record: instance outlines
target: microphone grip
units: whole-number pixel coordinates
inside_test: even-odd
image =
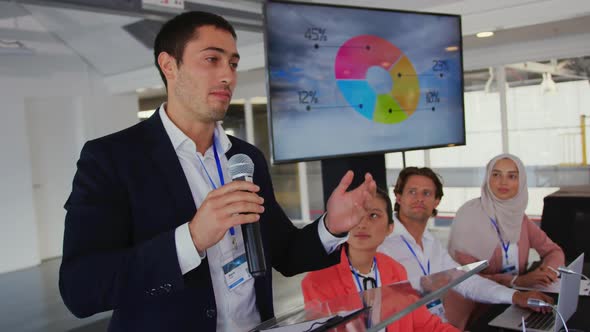
[[[254,277],[260,277],[266,275],[266,262],[264,254],[264,251],[259,222],[253,222],[255,223],[243,224],[241,226],[243,239],[244,241],[247,261],[250,274]],[[247,175],[233,177],[233,181],[238,180],[252,182],[252,177]]]
[[[242,233],[245,245],[246,257],[247,258],[249,271],[252,276],[257,277],[264,276],[266,273],[266,264],[259,222],[254,223],[246,224],[242,224]]]

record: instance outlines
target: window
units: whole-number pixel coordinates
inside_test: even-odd
[[[509,152],[520,157],[526,166],[529,189],[529,202],[527,213],[533,216],[541,216],[543,206],[543,198],[562,186],[589,184],[588,167],[583,163],[585,154],[590,142],[583,134],[588,129],[587,118],[590,114],[590,85],[587,78],[590,71],[590,57],[539,62],[535,64],[536,71],[532,71],[524,64],[514,64],[496,68],[493,70],[505,70],[506,76],[507,121]],[[438,207],[442,214],[454,214],[459,207],[469,199],[480,196],[480,187],[485,175],[485,166],[492,157],[502,152],[502,132],[500,98],[497,80],[489,77],[489,69],[465,72],[465,94],[466,146],[432,149],[426,153],[419,151],[405,153],[408,166],[430,166],[442,176],[446,194]],[[388,178],[390,185],[394,185],[401,166],[401,153],[387,155]],[[554,74],[539,72],[537,68],[545,68]]]
[[[271,165],[270,160],[270,152],[269,133],[266,104],[253,104],[254,130],[254,145],[262,151],[266,158],[269,165],[269,169],[273,182],[275,195],[277,200],[287,215],[292,219],[302,219],[301,212],[301,205],[299,184],[297,164],[293,164]]]

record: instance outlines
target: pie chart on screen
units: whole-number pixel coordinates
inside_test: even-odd
[[[419,102],[420,94],[419,80],[413,65],[408,57],[397,47],[385,39],[371,35],[359,35],[348,40],[339,47],[334,64],[335,78],[342,94],[350,106],[367,119],[384,124],[393,124],[402,122],[407,119],[415,112]]]

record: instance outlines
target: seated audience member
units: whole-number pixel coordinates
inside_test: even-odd
[[[437,214],[437,207],[443,195],[443,186],[437,174],[430,168],[407,167],[400,172],[394,191],[396,199],[394,219],[395,223],[393,231],[379,247],[378,251],[391,257],[402,264],[406,270],[414,288],[419,289],[421,277],[427,275],[458,267],[458,263],[454,261],[436,237],[428,231],[427,226],[429,218]],[[477,302],[490,303],[516,304],[525,307],[530,297],[551,301],[550,297],[538,292],[519,292],[482,277],[475,275],[464,281],[454,288],[457,293],[451,292],[445,297],[443,306],[439,301],[428,306],[432,312],[460,329],[464,329],[469,317],[469,310],[465,311],[461,307],[462,301],[455,301],[455,298],[465,297]]]
[[[489,266],[480,275],[506,286],[532,287],[538,285],[549,285],[557,279],[556,268],[564,264],[564,254],[561,248],[550,239],[539,227],[529,220],[525,213],[528,202],[528,193],[526,175],[524,165],[518,157],[508,154],[502,154],[495,157],[488,163],[480,197],[468,201],[458,210],[451,228],[449,244],[449,252],[454,259],[462,265],[481,260],[488,260]],[[529,252],[530,248],[535,249],[542,259],[542,263],[531,271],[527,271]]]
[[[402,266],[391,258],[377,252],[377,248],[388,234],[393,231],[392,208],[391,203],[386,192],[378,189],[376,197],[369,203],[368,214],[362,219],[361,223],[350,231],[347,243],[341,250],[341,260],[339,264],[325,269],[308,273],[302,282],[304,300],[307,306],[315,301],[324,302],[328,300],[369,289],[407,280],[406,270]],[[454,327],[441,321],[437,316],[432,314],[423,306],[388,326],[387,332],[401,331],[457,331]]]

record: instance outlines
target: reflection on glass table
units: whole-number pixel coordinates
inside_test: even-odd
[[[379,331],[425,304],[442,297],[447,291],[488,266],[488,261],[481,261],[425,276],[420,280],[420,290],[415,290],[408,281],[401,282],[367,290],[362,292],[334,298],[324,302],[319,301],[306,303],[305,307],[299,307],[283,315],[264,322],[251,331],[275,331],[279,332],[292,331],[343,331],[368,332]]]

